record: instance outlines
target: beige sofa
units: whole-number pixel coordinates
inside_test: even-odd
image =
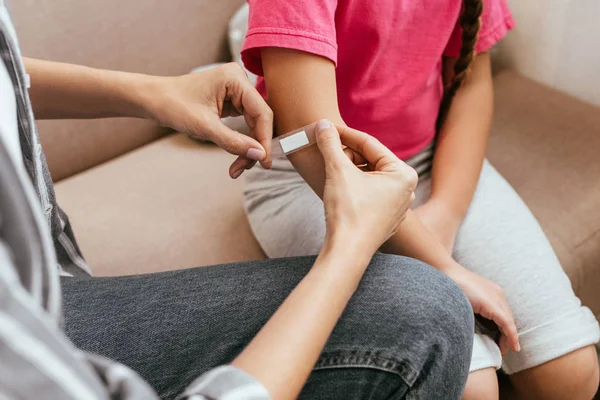
[[[263,258],[263,253],[252,234],[242,208],[242,182],[228,179],[227,167],[232,157],[211,145],[200,145],[179,134],[171,134],[149,123],[135,120],[40,122],[42,140],[56,185],[58,199],[72,219],[81,247],[97,276],[144,273]],[[542,86],[509,71],[496,74],[496,111],[488,155],[491,161],[525,199],[541,223],[582,301],[600,315],[600,139],[600,109]],[[10,2],[25,55],[100,67],[165,75],[182,74],[196,66],[226,59],[228,53],[225,38],[228,20],[242,0],[187,0],[128,2],[117,0],[21,0]]]

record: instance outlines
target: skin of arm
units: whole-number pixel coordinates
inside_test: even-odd
[[[442,127],[436,146],[432,170],[432,190],[430,199],[415,210],[422,221],[438,238],[447,250],[451,254],[456,234],[466,214],[476,188],[485,154],[491,124],[493,109],[493,86],[489,53],[483,53],[476,56],[471,68],[471,72],[462,88],[458,91],[451,105],[447,118]],[[455,58],[444,59],[444,78],[447,83],[452,77]]]
[[[32,83],[29,93],[36,117],[40,119],[48,119],[130,117],[145,118],[149,116],[139,100],[143,95],[144,88],[151,83],[151,78],[146,75],[102,70],[75,65],[24,58],[24,62]]]
[[[452,103],[446,120],[443,125],[438,138],[432,172],[432,187],[431,200],[444,202],[455,218],[462,221],[470,204],[477,185],[483,162],[492,120],[493,108],[493,84],[491,70],[491,62],[489,53],[481,53],[475,58],[471,68],[471,73],[463,86],[457,93]],[[450,79],[456,59],[444,59],[444,66],[445,82]]]
[[[187,134],[194,138],[211,141],[227,151],[240,157],[230,166],[230,174],[233,179],[239,177],[243,171],[251,168],[257,160],[266,168],[271,168],[270,151],[273,124],[272,111],[249,81],[244,71],[239,65],[232,63],[201,73],[170,77],[164,77],[104,70],[74,65],[24,58],[26,69],[31,78],[31,87],[29,92],[36,119],[93,118],[126,117],[151,119],[162,125]],[[221,121],[221,117],[243,115],[250,129],[250,136],[229,129]]]
[[[337,125],[346,126],[340,114],[337,101],[337,94],[335,68],[331,60],[318,56],[293,50],[278,48],[265,48],[261,51],[265,79],[267,83],[267,95],[269,103],[275,115],[275,136],[283,134],[297,128],[307,125],[324,118]],[[323,187],[325,180],[325,171],[322,155],[314,145],[288,156],[291,162],[303,178],[319,196],[323,198]]]
[[[291,399],[296,398],[311,372],[331,333],[358,284],[369,262],[363,255],[356,254],[359,258],[348,257],[341,248],[321,253],[310,271],[292,292],[269,321],[244,351],[232,364],[251,374],[268,389],[273,399]]]

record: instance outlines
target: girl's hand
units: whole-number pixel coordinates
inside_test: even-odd
[[[446,271],[447,275],[457,283],[467,296],[472,306],[474,313],[494,322],[498,327],[501,333],[499,344],[500,350],[503,355],[510,349],[516,352],[520,352],[520,346],[516,327],[512,313],[506,299],[502,288],[493,282],[466,269],[456,264],[456,266]]]
[[[346,127],[339,127],[339,133],[328,120],[320,120],[315,128],[318,147],[324,159],[326,177],[323,197],[326,221],[326,234],[324,250],[335,248],[342,249],[368,261],[381,245],[398,229],[414,199],[414,192],[418,179],[416,172],[398,158],[375,138],[365,133]],[[364,170],[358,168],[357,165],[365,165]]]
[[[455,216],[451,210],[446,205],[443,201],[431,199],[424,204],[414,209],[414,211],[424,225],[431,231],[451,255],[452,253],[456,236],[461,224],[461,218]]]
[[[229,172],[232,178],[238,178],[245,169],[250,169],[258,160],[266,168],[270,168],[271,164],[270,152],[273,133],[273,113],[262,97],[251,84],[242,68],[235,62],[204,72],[176,77],[152,77],[152,81],[144,87],[143,101],[144,107],[149,117],[157,121],[162,125],[188,134],[192,137],[211,141],[227,151],[240,157],[231,165]],[[251,131],[250,136],[231,130],[220,121],[222,117],[243,115]]]

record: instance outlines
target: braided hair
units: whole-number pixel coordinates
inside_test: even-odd
[[[437,130],[438,134],[445,119],[449,111],[452,101],[456,94],[467,78],[469,72],[469,68],[475,56],[475,49],[481,24],[480,18],[483,10],[483,0],[463,0],[463,10],[460,19],[460,24],[462,31],[462,43],[459,56],[454,66],[454,74],[451,82],[446,86],[444,95],[441,102],[437,123]]]

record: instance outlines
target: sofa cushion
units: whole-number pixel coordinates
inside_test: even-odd
[[[227,175],[228,164],[233,158],[214,146],[198,144],[179,134],[159,140],[126,155],[61,182],[57,185],[58,200],[70,216],[84,254],[97,275],[119,275],[168,270],[220,263],[263,258],[263,254],[251,232],[242,207],[242,182],[229,179]],[[600,160],[597,153],[600,148],[600,113],[598,109],[535,83],[512,72],[506,72],[496,77],[496,110],[488,154],[490,160],[515,188],[528,204],[540,222],[580,297],[596,314],[600,314],[600,299],[596,294],[600,281]]]
[[[242,206],[242,181],[229,179],[228,168],[234,157],[214,146],[196,143],[180,133],[158,140],[135,151],[58,183],[56,189],[58,200],[70,217],[81,248],[95,275],[99,276],[135,274],[187,268],[236,261],[262,259],[264,255],[252,234]]]
[[[596,315],[600,315],[600,298],[597,293],[600,283],[600,109],[536,83],[513,72],[504,72],[495,77],[495,115],[488,153],[489,159],[521,195],[541,224],[572,282],[574,289],[584,304],[588,305]]]
[[[228,20],[245,1],[241,0],[210,1],[206,0],[146,0],[142,2],[115,0],[17,0],[9,4],[25,56],[111,69],[160,75],[174,75],[187,73],[196,66],[230,59],[226,41]],[[145,144],[164,134],[159,128],[141,120],[122,119],[107,121],[44,121],[39,124],[42,141],[53,177],[57,181]]]

